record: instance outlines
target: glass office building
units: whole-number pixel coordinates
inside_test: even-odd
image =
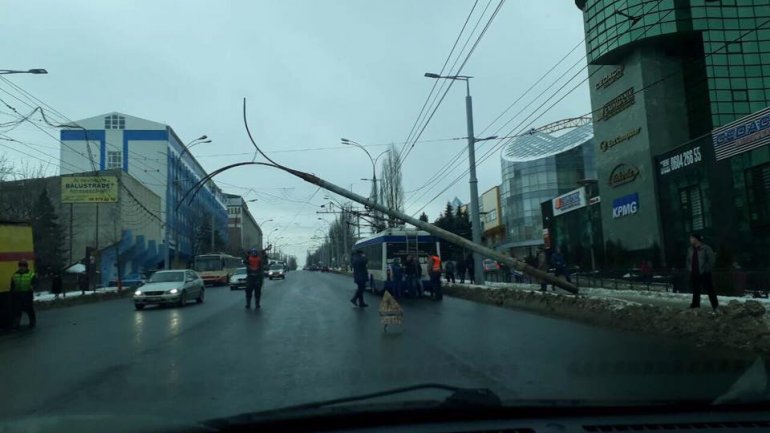
[[[713,228],[729,223],[741,228],[751,239],[753,211],[748,203],[757,193],[747,186],[754,178],[745,171],[763,164],[762,149],[748,149],[744,155],[721,158],[717,153],[714,132],[754,113],[759,113],[770,104],[770,0],[576,0],[576,4],[583,12],[595,135],[600,195],[607,206],[601,207],[604,239],[631,252],[653,251],[660,246],[665,250],[660,264],[678,265],[688,230],[710,232],[716,248],[741,249],[729,243],[742,238],[735,231],[730,235],[716,233]],[[633,214],[618,213],[619,206],[632,201],[637,209]],[[662,164],[679,164],[684,160],[688,169],[668,170]]]
[[[501,196],[502,216],[506,232],[506,242],[499,248],[512,251],[517,257],[526,257],[533,254],[544,244],[541,203],[578,187],[581,181],[595,178],[595,157],[592,125],[589,123],[573,129],[557,137],[547,133],[533,131],[512,140],[501,152],[502,173]]]

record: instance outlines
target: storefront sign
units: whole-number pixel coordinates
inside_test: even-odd
[[[632,87],[607,103],[602,108],[602,113],[600,119],[605,121],[623,111],[635,103],[635,95],[633,87]]]
[[[613,200],[613,205],[612,210],[614,220],[615,219],[638,213],[639,203],[638,193],[633,193]]]
[[[621,163],[616,166],[611,172],[608,184],[612,187],[616,187],[628,183],[633,182],[637,178],[639,174],[639,169],[629,164]]]
[[[595,196],[597,197],[592,197],[589,201],[589,205],[593,205],[601,202],[600,197],[601,196]]]
[[[660,173],[661,175],[665,175],[677,170],[699,162],[702,160],[700,146],[696,146],[694,147],[659,161]]]
[[[116,176],[91,176],[87,177],[67,176],[61,177],[61,203],[113,203],[118,202],[118,182]]]
[[[609,87],[613,83],[623,76],[624,69],[624,65],[620,65],[609,74],[604,77],[598,82],[597,82],[595,86],[596,90],[598,90]]]
[[[586,206],[585,188],[580,188],[557,197],[552,200],[553,214],[557,216]]]
[[[640,134],[642,128],[640,127],[608,140],[602,141],[600,144],[600,149],[605,152],[616,145],[622,142],[629,140],[639,134]]]
[[[712,138],[715,151],[716,160],[722,160],[765,145],[770,144],[770,107],[756,113],[749,115],[713,131]]]

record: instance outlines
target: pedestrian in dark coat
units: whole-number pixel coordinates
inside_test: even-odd
[[[692,233],[689,238],[690,246],[687,251],[686,264],[690,279],[693,297],[690,308],[699,308],[701,291],[705,289],[708,295],[710,303],[715,312],[718,307],[718,300],[713,283],[712,276],[716,256],[712,248],[705,244],[702,237],[699,233]]]
[[[473,254],[469,254],[466,258],[466,266],[469,277],[469,280],[471,284],[475,284],[475,263],[474,259]]]
[[[357,250],[351,260],[351,267],[353,270],[353,275],[354,281],[357,285],[357,289],[353,297],[350,301],[354,306],[365,307],[369,306],[364,301],[363,295],[368,279],[368,267],[367,269],[368,259],[362,250]]]
[[[457,275],[459,276],[461,284],[464,284],[465,280],[466,266],[465,258],[461,256],[460,255],[460,260],[457,261]]]
[[[55,298],[59,298],[59,294],[63,294],[63,285],[61,272],[58,271],[53,274],[51,282],[51,291],[55,296]]]
[[[537,269],[545,273],[547,273],[549,269],[547,256],[545,251],[542,249],[540,249],[537,256],[537,260],[536,265]],[[541,278],[540,281],[541,291],[547,291],[547,281]]]
[[[456,262],[453,260],[447,260],[444,266],[445,276],[447,283],[452,282],[453,284],[456,283],[455,278],[456,266]]]

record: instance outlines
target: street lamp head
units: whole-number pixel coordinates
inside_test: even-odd
[[[213,141],[209,139],[207,140],[200,142],[202,143],[210,143]]]
[[[46,69],[38,68],[36,69],[30,69],[26,72],[33,74],[46,74],[48,73]]]
[[[197,139],[195,140],[206,140],[208,138],[207,135],[203,135]]]
[[[441,78],[441,76],[437,74],[433,73],[429,73],[427,71],[424,75],[425,77],[430,78]]]
[[[351,143],[350,142],[350,140],[346,138],[341,138],[341,142],[345,144]]]

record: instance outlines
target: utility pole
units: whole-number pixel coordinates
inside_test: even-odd
[[[215,231],[214,227],[215,219],[214,213],[212,211],[211,218],[211,252],[215,252]]]
[[[476,172],[475,143],[475,139],[473,123],[472,100],[469,89],[469,78],[466,78],[466,108],[470,175],[470,196],[472,235],[472,239],[474,243],[481,244],[481,228],[478,195],[478,182]],[[484,272],[482,264],[482,256],[478,253],[474,251],[474,281],[478,284],[484,284]]]

